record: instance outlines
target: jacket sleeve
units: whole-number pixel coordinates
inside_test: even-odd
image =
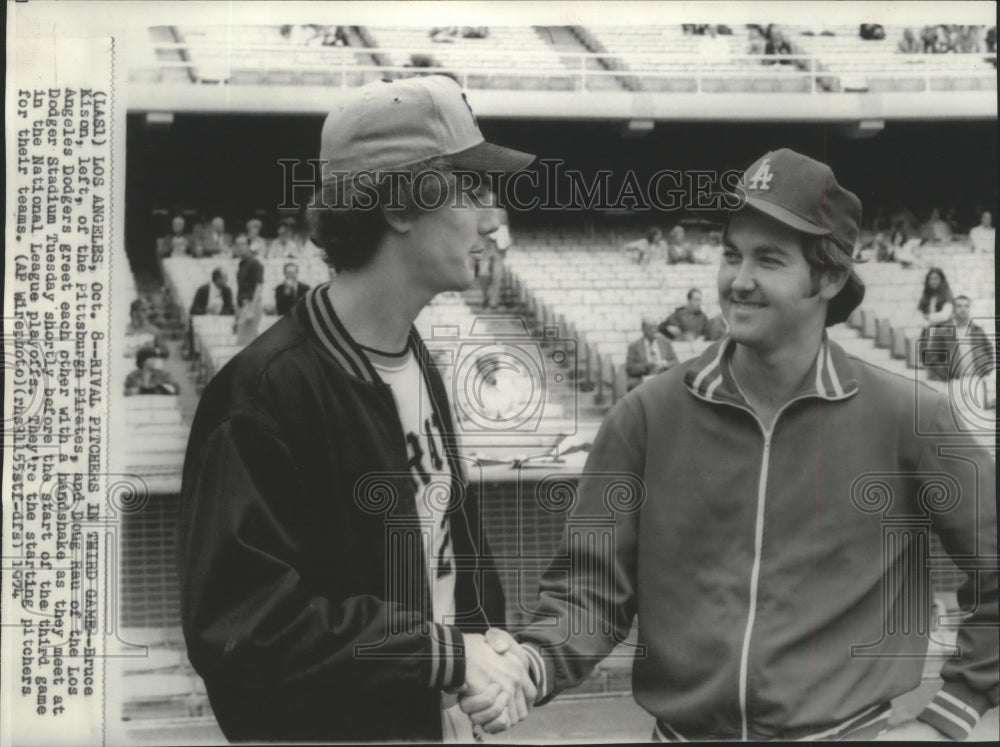
[[[421,613],[371,595],[344,596],[311,582],[304,550],[295,539],[305,518],[291,508],[304,488],[291,453],[273,429],[251,416],[228,418],[189,448],[182,489],[179,551],[183,628],[191,663],[204,678],[231,682],[238,687],[271,687],[282,684],[306,687],[334,684],[374,693],[384,685],[410,685],[438,689],[454,689],[463,685],[465,673],[463,640],[459,629],[430,622]]]
[[[979,446],[968,447],[971,437],[964,437],[952,448],[940,439],[933,439],[924,449],[918,471],[922,474],[944,473],[952,477],[959,490],[957,495],[945,494],[931,512],[932,525],[948,554],[969,575],[958,591],[959,605],[967,615],[962,621],[957,638],[958,652],[944,664],[941,673],[944,685],[918,717],[954,739],[966,739],[984,712],[999,703],[998,617],[996,487],[995,465],[985,449]],[[933,432],[948,433],[956,431],[950,405],[946,397],[939,396]]]
[[[538,702],[546,702],[558,692],[580,683],[629,633],[635,614],[636,557],[639,511],[645,498],[644,476],[645,450],[645,424],[638,398],[625,397],[606,418],[599,431],[579,481],[557,554],[540,581],[539,596],[530,621],[516,636],[528,652],[533,677],[538,687]]]

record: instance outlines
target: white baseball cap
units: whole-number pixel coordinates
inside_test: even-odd
[[[322,130],[320,154],[323,182],[334,180],[363,171],[383,172],[401,168],[433,157],[448,156],[456,168],[487,172],[514,172],[526,168],[536,156],[485,141],[463,91],[453,79],[442,75],[430,75],[391,81],[376,81],[350,91],[326,119]]]

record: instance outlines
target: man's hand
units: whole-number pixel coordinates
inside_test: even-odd
[[[948,737],[929,724],[912,719],[891,728],[877,736],[875,741],[905,741],[910,742],[933,741],[951,741]]]
[[[480,725],[488,733],[495,733],[506,730],[524,718],[528,712],[526,696],[530,696],[532,703],[535,695],[533,685],[527,694],[524,689],[523,680],[531,681],[525,672],[525,667],[517,656],[500,656],[480,634],[465,634],[466,681],[459,693],[459,704],[462,711],[469,715],[473,723]]]
[[[531,677],[530,670],[530,660],[528,655],[512,636],[507,632],[498,628],[490,628],[485,635],[485,641],[499,654],[506,656],[516,656],[520,662],[523,669],[521,677],[521,682],[528,710],[533,707],[537,694],[537,689]]]

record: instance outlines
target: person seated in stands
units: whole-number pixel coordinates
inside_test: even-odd
[[[648,264],[655,261],[665,261],[667,254],[667,246],[662,236],[660,228],[652,227],[647,232],[645,237],[627,243],[624,247],[628,252],[635,254],[635,263],[640,264]]]
[[[786,38],[781,30],[775,24],[768,27],[767,41],[765,45],[765,55],[769,57],[795,54],[792,45]],[[772,64],[775,62],[782,64],[791,64],[792,60],[765,60],[765,64]]]
[[[301,245],[295,234],[296,222],[291,217],[280,220],[277,230],[277,237],[271,242],[265,253],[265,258],[299,258],[301,250]]]
[[[955,326],[955,343],[950,357],[950,378],[956,379],[968,376],[984,377],[996,369],[994,351],[989,337],[983,329],[971,320],[971,299],[965,295],[958,295],[954,301],[953,322]]]
[[[144,299],[140,298],[133,301],[130,306],[130,320],[126,327],[125,338],[125,357],[133,357],[139,348],[147,345],[162,347],[162,334],[159,328],[149,321],[149,303]]]
[[[170,374],[162,369],[163,360],[167,357],[165,350],[152,345],[141,347],[136,354],[136,369],[126,376],[124,387],[124,396],[156,394],[163,395],[177,395],[180,391],[180,387]]]
[[[935,37],[932,52],[938,54],[949,53],[954,52],[954,43],[952,31],[950,27],[945,25],[938,25],[935,30]]]
[[[226,273],[221,267],[216,267],[211,274],[211,281],[201,286],[196,290],[192,304],[189,311],[189,317],[204,315],[234,315],[235,311],[232,291],[228,284],[228,279]],[[185,356],[189,358],[194,354],[194,323],[189,319],[187,335]]]
[[[226,257],[232,255],[232,236],[225,231],[225,222],[222,217],[217,216],[212,219],[208,228],[202,234],[200,245],[202,256],[219,256]]]
[[[980,223],[969,231],[969,239],[971,243],[973,252],[993,255],[995,251],[995,228],[992,224],[992,215],[989,211],[985,211],[981,214]]]
[[[949,372],[948,357],[949,344],[941,338],[953,338],[954,329],[951,323],[954,309],[954,299],[945,275],[939,267],[931,267],[926,275],[922,295],[917,307],[927,324],[921,335],[925,343],[924,365],[930,378],[938,380],[947,380]]]
[[[264,257],[267,247],[267,241],[261,236],[262,222],[258,219],[254,218],[249,220],[246,224],[246,237],[250,250],[258,257]]]
[[[751,25],[748,29],[748,44],[746,52],[747,55],[761,55],[765,54],[767,41],[764,32],[759,26]]]
[[[954,39],[954,51],[960,53],[980,53],[981,47],[978,38],[979,29],[975,26],[969,25],[960,27],[960,28]]]
[[[196,292],[189,313],[191,315],[233,315],[235,311],[232,291],[228,284],[228,279],[226,273],[220,266],[212,270],[211,281],[199,287]]]
[[[903,32],[902,38],[898,43],[897,48],[899,52],[906,54],[922,53],[924,50],[924,44],[921,40],[917,38],[916,32],[911,28],[906,28]]]
[[[667,259],[670,264],[687,263],[691,263],[694,261],[692,249],[686,238],[686,233],[684,227],[677,224],[669,233],[667,239]]]
[[[952,236],[951,230],[947,222],[942,219],[938,208],[933,208],[929,219],[921,228],[921,237],[925,243],[939,243],[950,241]]]
[[[184,217],[178,215],[172,218],[170,232],[159,241],[159,253],[161,257],[179,256],[192,253],[193,244],[190,235],[185,231],[186,225]]]
[[[687,341],[699,339],[705,336],[709,320],[701,307],[702,299],[702,292],[697,288],[691,288],[687,294],[687,304],[678,308],[660,324],[658,331],[670,340],[682,340]]]
[[[883,26],[879,24],[861,24],[859,34],[861,39],[866,40],[883,40],[885,37],[885,32]]]
[[[284,316],[291,312],[295,305],[306,293],[310,289],[309,285],[298,280],[298,265],[293,262],[285,263],[283,270],[284,281],[275,287],[274,291],[275,301],[275,313],[280,316]]]
[[[642,337],[631,343],[628,348],[625,365],[625,370],[628,377],[628,390],[630,391],[647,378],[667,370],[679,362],[669,340],[657,331],[656,320],[647,317],[642,320]]]

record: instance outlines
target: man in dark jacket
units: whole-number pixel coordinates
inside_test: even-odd
[[[475,493],[467,489],[471,467],[459,451],[446,389],[412,322],[438,292],[463,290],[473,282],[472,257],[481,237],[496,228],[495,212],[459,186],[456,172],[514,172],[528,165],[534,157],[485,142],[459,86],[446,77],[430,76],[391,82],[378,82],[347,92],[324,124],[321,138],[322,200],[313,210],[313,238],[337,273],[234,358],[207,386],[194,421],[183,474],[179,550],[183,629],[191,662],[204,680],[213,710],[226,737],[236,741],[328,741],[472,740],[474,725],[493,731],[522,719],[536,692],[520,659],[495,652],[483,634],[504,623],[504,600]],[[477,698],[477,718],[467,716],[457,698]],[[357,190],[359,171],[374,176],[363,195]],[[439,178],[415,180],[417,173],[434,173]]]
[[[293,262],[285,263],[283,270],[284,281],[274,288],[275,304],[275,313],[280,316],[286,316],[298,301],[303,297],[310,288],[308,284],[303,283],[298,280],[298,265]]]
[[[191,316],[209,314],[234,315],[234,310],[232,289],[228,285],[228,281],[225,271],[221,268],[215,268],[212,273],[210,282],[199,287],[196,292],[189,312]]]
[[[702,294],[698,288],[691,288],[687,295],[687,304],[676,309],[667,319],[662,322],[659,328],[660,333],[672,340],[694,340],[705,337],[709,321],[708,317],[701,308]]]
[[[608,414],[590,452],[554,563],[541,580],[537,609],[515,650],[531,664],[542,701],[577,683],[625,638],[638,614],[640,647],[634,652],[633,695],[654,718],[657,741],[870,739],[885,731],[885,738],[912,741],[965,737],[1000,697],[998,672],[995,465],[971,433],[960,433],[949,398],[926,386],[850,357],[829,338],[825,328],[845,321],[863,299],[864,285],[853,269],[851,256],[860,226],[861,202],[837,182],[829,166],[786,149],[767,153],[748,169],[740,186],[742,207],[730,217],[718,279],[720,303],[729,324],[729,337],[629,393]],[[944,559],[929,548],[932,530],[951,559],[970,574],[956,595],[965,614],[950,618],[958,636],[954,652],[941,669],[943,686],[917,718],[887,728],[892,700],[920,685],[931,625],[931,572]]]

